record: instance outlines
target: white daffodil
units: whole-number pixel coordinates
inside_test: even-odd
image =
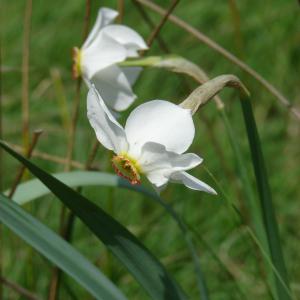
[[[142,104],[132,111],[128,118],[124,128],[120,125],[108,109],[100,95],[93,85],[89,91],[87,99],[87,113],[90,124],[94,128],[97,138],[102,145],[108,149],[113,151],[115,155],[112,159],[113,166],[117,174],[127,179],[133,184],[139,184],[141,179],[141,174],[145,175],[154,186],[159,189],[166,185],[168,181],[182,183],[189,188],[206,192],[216,194],[215,190],[203,182],[189,174],[185,171],[195,167],[201,163],[202,159],[194,153],[187,153],[183,154],[189,147],[193,140],[195,132],[191,111],[169,102],[161,100],[155,100]]]
[[[95,24],[89,35],[81,48],[73,48],[73,77],[77,78],[81,75],[89,87],[91,82],[100,90],[108,106],[117,111],[121,111],[127,109],[130,104],[135,100],[136,96],[133,92],[131,87],[136,80],[142,68],[134,67],[128,67],[120,68],[117,64],[129,58],[138,56],[138,51],[147,49],[147,45],[141,36],[136,32],[127,26],[111,24],[118,14],[117,11],[107,8],[103,8],[99,10],[97,19]]]

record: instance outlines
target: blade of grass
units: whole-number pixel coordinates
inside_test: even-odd
[[[252,227],[253,227],[265,253],[269,253],[270,256],[267,238],[263,222],[261,216],[261,211],[257,201],[256,202],[256,197],[247,171],[247,167],[244,159],[242,155],[241,150],[236,138],[232,127],[228,119],[228,117],[224,107],[218,110],[226,130],[231,147],[234,154],[235,162],[237,167],[237,171],[243,187],[243,193],[245,197],[245,203],[250,214],[250,223]],[[274,279],[273,281],[272,269],[268,268],[268,262],[264,262],[267,269],[268,281],[272,291],[273,296],[276,297],[276,289]]]
[[[244,220],[242,215],[239,210],[232,201],[231,201],[220,183],[207,168],[205,168],[210,177],[212,178],[216,185],[218,194],[224,199],[229,212],[233,218],[234,222],[236,223],[236,227],[244,226],[246,229],[250,237],[261,252],[267,264],[273,271],[278,281],[282,283],[283,288],[285,289],[287,294],[293,299],[291,292],[289,288],[284,281],[284,280],[271,259],[269,249],[266,251],[260,240],[257,237],[257,236],[249,225]],[[194,230],[192,231],[198,236],[197,232]],[[277,298],[280,299],[282,298]]]
[[[277,221],[276,220],[269,183],[260,141],[252,108],[250,100],[246,97],[241,96],[241,104],[243,113],[244,121],[246,127],[249,145],[251,150],[252,162],[256,179],[259,195],[263,220],[266,232],[272,262],[283,280],[286,286],[289,287],[288,278],[283,256],[279,234]],[[286,290],[280,281],[277,276],[275,277],[278,296],[278,299],[291,299],[290,295]]]
[[[174,219],[181,231],[184,237],[194,263],[198,286],[202,300],[209,299],[207,287],[196,248],[186,224],[180,218],[172,207],[172,206],[168,204],[160,197],[156,194],[146,189],[142,186],[134,186],[130,184],[125,180],[113,174],[107,173],[88,171],[75,171],[71,172],[54,174],[53,176],[70,187],[99,186],[107,186],[125,188],[138,192],[162,206],[169,215]],[[38,198],[50,193],[50,191],[39,179],[33,179],[20,185],[19,186],[13,198],[14,201],[21,205],[25,204]]]
[[[0,221],[7,226],[39,252],[71,276],[97,299],[108,300],[125,300],[126,298],[113,283],[108,280],[101,272],[70,245],[51,230],[10,200],[10,199],[1,194],[0,195]]]
[[[130,233],[127,229],[96,205],[58,180],[35,165],[14,151],[0,140],[0,145],[5,151],[25,165],[31,173],[41,180],[52,192],[60,200],[78,217],[82,220],[87,227],[103,242],[128,270],[148,293],[154,300],[171,299],[187,299],[182,290],[167,272],[163,266],[135,236]]]

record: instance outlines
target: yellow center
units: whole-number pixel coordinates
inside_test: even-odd
[[[72,72],[72,77],[75,79],[79,78],[81,75],[81,50],[79,48],[75,47],[72,50],[72,57],[73,61]]]
[[[122,177],[127,179],[130,183],[134,185],[136,184],[140,184],[140,177],[141,169],[137,161],[129,156],[127,153],[122,153],[119,155],[117,155],[112,158],[112,163],[113,167],[118,175]]]

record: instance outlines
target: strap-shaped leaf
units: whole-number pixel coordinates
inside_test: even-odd
[[[28,243],[39,252],[76,280],[81,285],[97,299],[104,300],[126,300],[126,298],[114,284],[74,248],[59,236],[32,216],[25,211],[19,206],[0,193],[0,221]]]
[[[204,276],[202,272],[200,262],[197,251],[186,225],[177,215],[173,208],[169,205],[157,194],[148,190],[142,186],[130,185],[127,180],[113,174],[101,172],[89,171],[73,171],[70,172],[51,174],[56,178],[70,187],[97,186],[109,186],[129,189],[142,194],[148,198],[149,198],[164,208],[166,212],[170,215],[177,224],[182,233],[194,263],[199,290],[203,299],[204,300],[209,298]],[[24,204],[46,195],[50,193],[50,191],[39,179],[32,179],[19,185],[12,199],[19,204]],[[5,194],[10,193],[7,190]]]
[[[140,243],[138,239],[134,236],[122,225],[106,213],[99,207],[52,176],[44,171],[10,148],[4,142],[0,141],[0,145],[3,149],[14,157],[27,167],[30,172],[38,178],[77,216],[87,225],[90,229],[111,251],[123,264],[153,299],[159,300],[160,299],[186,299],[186,297],[180,288],[167,272],[159,261]]]
[[[275,278],[276,282],[278,299],[283,300],[288,300],[292,299],[289,287],[289,283],[279,235],[278,225],[276,219],[270,187],[260,140],[250,100],[246,97],[241,97],[241,103],[245,125],[246,127],[249,145],[251,150],[252,162],[256,179],[262,212],[262,217],[266,232],[272,262],[278,272],[282,281],[276,275]]]

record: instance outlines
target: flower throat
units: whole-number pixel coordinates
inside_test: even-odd
[[[140,168],[136,160],[130,158],[126,153],[124,154],[117,155],[112,158],[112,164],[114,169],[118,175],[128,180],[132,185],[138,184],[142,183],[140,181]]]

